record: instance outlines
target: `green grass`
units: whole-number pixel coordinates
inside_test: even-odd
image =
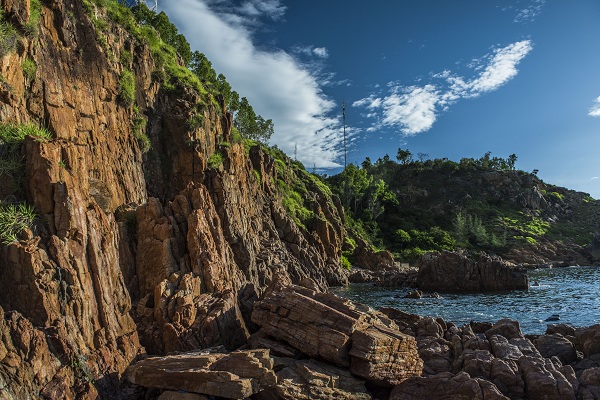
[[[0,158],[0,176],[12,176],[19,172],[24,167],[24,163],[18,157],[13,156],[6,158]]]
[[[135,96],[136,92],[135,83],[135,76],[130,70],[124,69],[120,76],[119,83],[119,99],[127,106],[133,106],[135,102]]]
[[[41,16],[41,0],[30,0],[30,17],[25,28],[25,33],[30,39],[37,38],[39,34],[39,20]]]
[[[224,158],[223,160],[223,156],[220,152],[216,152],[208,158],[208,166],[211,168],[217,168],[221,165],[223,164]]]
[[[36,75],[37,69],[37,65],[34,60],[28,57],[26,57],[22,64],[22,67],[23,73],[27,80],[30,82],[34,80]]]
[[[0,140],[7,144],[21,144],[24,140],[26,136],[32,136],[41,141],[51,139],[52,137],[51,133],[46,128],[32,122],[23,124],[0,123]]]
[[[18,34],[16,30],[12,24],[5,20],[3,11],[0,9],[0,57],[6,55],[15,51],[16,49],[18,38]]]
[[[22,203],[20,204],[14,204],[0,205],[0,242],[5,245],[9,244],[17,240],[17,236],[23,229],[32,227],[36,216],[33,206]]]

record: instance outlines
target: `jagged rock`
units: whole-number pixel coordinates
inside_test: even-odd
[[[507,319],[503,319],[496,322],[493,326],[486,330],[485,329],[485,334],[488,339],[494,335],[499,335],[509,340],[516,338],[524,338],[518,322],[513,320]]]
[[[390,396],[389,400],[419,400],[423,399],[436,400],[509,400],[506,396],[502,395],[495,385],[485,380],[477,378],[471,378],[466,372],[462,372],[454,376],[450,373],[441,373],[433,376],[418,378],[410,378],[394,388]]]
[[[522,356],[518,361],[519,369],[523,377],[525,384],[527,398],[534,400],[564,400],[575,399],[575,389],[571,383],[556,367],[550,360],[526,356]]]
[[[412,336],[417,336],[417,332],[419,323],[424,317],[418,315],[405,312],[397,309],[387,307],[383,307],[378,310],[394,321],[402,332],[406,333]]]
[[[162,357],[154,357],[143,360],[128,368],[126,374],[129,381],[140,386],[177,390],[235,399],[242,399],[269,387],[273,387],[277,382],[276,376],[272,369],[273,363],[268,350],[249,350],[232,352],[228,354],[205,351],[198,351]]]
[[[417,284],[420,289],[431,291],[453,291],[457,292],[466,291],[473,292],[527,289],[529,284],[527,274],[519,270],[515,266],[503,261],[499,258],[482,253],[475,259],[459,253],[446,251],[441,253],[435,252],[425,254],[419,261],[419,272],[417,278]]]
[[[543,357],[550,358],[554,356],[558,357],[563,364],[569,364],[577,360],[577,354],[573,343],[560,334],[548,334],[544,335],[540,335],[534,342],[535,346]]]
[[[277,373],[278,382],[276,386],[262,392],[257,396],[261,400],[281,399],[286,400],[327,400],[331,399],[352,400],[368,400],[372,398],[364,386],[364,382],[353,377],[349,372],[315,360],[293,360],[286,363],[287,365]]]
[[[585,328],[577,329],[575,332],[575,336],[578,350],[582,351],[585,357],[589,357],[595,354],[600,353],[600,324],[598,324]]]
[[[418,357],[415,339],[398,331],[396,325],[390,320],[368,308],[340,298],[330,293],[318,293],[305,288],[276,281],[261,300],[256,303],[252,316],[252,321],[259,325],[264,333],[283,341],[311,357],[318,357],[342,367],[349,367],[352,373],[373,382],[385,385],[392,385],[412,376],[420,375],[423,361]]]
[[[600,368],[591,368],[582,372],[579,378],[580,385],[578,398],[585,400],[595,400],[600,399]]]
[[[396,268],[393,256],[388,250],[375,251],[370,244],[360,237],[356,237],[355,240],[357,245],[352,254],[353,263],[358,267],[373,271],[392,270],[398,269]]]

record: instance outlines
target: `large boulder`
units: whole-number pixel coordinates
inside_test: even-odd
[[[482,253],[475,257],[471,257],[462,253],[445,251],[440,253],[434,252],[425,254],[419,261],[419,272],[417,278],[417,285],[421,290],[455,292],[473,292],[515,290],[526,290],[529,286],[529,281],[525,272],[499,258]]]
[[[540,335],[534,342],[535,346],[543,357],[550,358],[555,356],[564,364],[569,364],[577,360],[577,353],[575,348],[571,341],[570,341],[560,334],[551,334],[549,335]]]
[[[395,323],[383,315],[365,306],[353,303],[330,293],[320,293],[307,288],[276,281],[267,291],[262,299],[255,304],[251,320],[261,327],[262,332],[287,343],[310,357],[322,359],[341,367],[349,367],[352,373],[380,385],[389,386],[397,384],[407,378],[420,375],[423,367],[423,361],[419,358],[415,339],[399,331]]]
[[[589,357],[595,354],[600,353],[600,324],[598,324],[585,328],[577,329],[575,332],[576,342],[578,346],[578,350],[582,351],[585,357]]]

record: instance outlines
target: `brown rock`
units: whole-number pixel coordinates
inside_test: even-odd
[[[128,368],[126,374],[129,381],[137,385],[190,392],[236,399],[245,398],[277,383],[277,379],[272,369],[273,362],[269,355],[268,350],[251,350],[247,351],[238,351],[227,354],[204,351],[199,351],[162,357],[147,358]]]
[[[495,323],[492,327],[485,331],[485,335],[489,338],[493,335],[499,335],[507,339],[519,338],[523,338],[518,321],[507,319],[502,319]]]
[[[431,291],[473,292],[528,289],[528,278],[525,272],[516,269],[512,264],[505,262],[499,258],[482,253],[475,259],[459,253],[446,251],[441,253],[428,253],[419,260],[419,272],[417,278],[417,284],[420,289]]]
[[[389,385],[420,374],[422,367],[422,360],[418,357],[415,339],[400,332],[392,321],[364,306],[358,305],[328,293],[318,293],[301,287],[276,284],[267,292],[262,300],[256,303],[252,316],[252,321],[259,325],[264,333],[283,341],[311,357],[319,357],[342,367],[350,367],[352,373],[379,384]]]
[[[519,369],[523,377],[525,384],[527,398],[534,400],[564,400],[575,399],[575,390],[573,386],[565,376],[547,359],[534,358],[527,356],[523,356],[518,361]]]
[[[335,399],[348,400],[368,400],[372,398],[364,386],[364,382],[353,377],[349,372],[315,360],[288,361],[288,366],[277,372],[278,384],[262,392],[257,396],[262,400],[276,399],[291,400],[324,400]]]
[[[578,350],[582,351],[585,357],[589,357],[595,354],[600,353],[600,324],[596,324],[587,328],[583,328],[575,330],[575,336]]]
[[[485,380],[477,378],[471,378],[466,372],[462,372],[454,376],[450,373],[443,373],[428,377],[416,378],[411,378],[403,382],[392,390],[389,400],[419,400],[423,399],[434,400],[509,400],[493,384]]]
[[[549,334],[545,335],[541,335],[533,342],[543,357],[548,358],[555,356],[564,364],[569,364],[577,360],[577,355],[575,347],[570,341],[560,334]]]
[[[208,400],[208,397],[199,394],[191,393],[182,393],[178,391],[164,391],[156,400]]]

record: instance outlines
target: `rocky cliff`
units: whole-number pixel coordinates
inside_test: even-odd
[[[267,151],[231,137],[231,118],[219,96],[200,89],[168,69],[152,50],[149,41],[113,21],[128,18],[127,11],[111,2],[79,0],[54,1],[2,0],[2,23],[12,28],[16,45],[0,55],[0,123],[17,125],[33,122],[48,129],[51,139],[26,137],[17,152],[22,155],[25,180],[14,179],[14,188],[0,193],[5,202],[23,200],[34,206],[37,216],[34,228],[21,231],[17,240],[0,248],[0,399],[40,398],[77,398],[116,397],[115,384],[127,366],[144,350],[153,355],[220,344],[232,349],[247,341],[250,321],[244,319],[277,270],[296,282],[310,276],[320,288],[346,280],[339,261],[344,234],[342,208],[333,196],[296,168],[284,179],[297,181],[305,190],[303,202],[314,218],[303,224],[282,206],[277,167],[290,167],[291,161],[275,160]],[[128,101],[123,94],[125,70],[133,73],[133,98]],[[0,155],[5,156],[7,143],[0,142]]]

